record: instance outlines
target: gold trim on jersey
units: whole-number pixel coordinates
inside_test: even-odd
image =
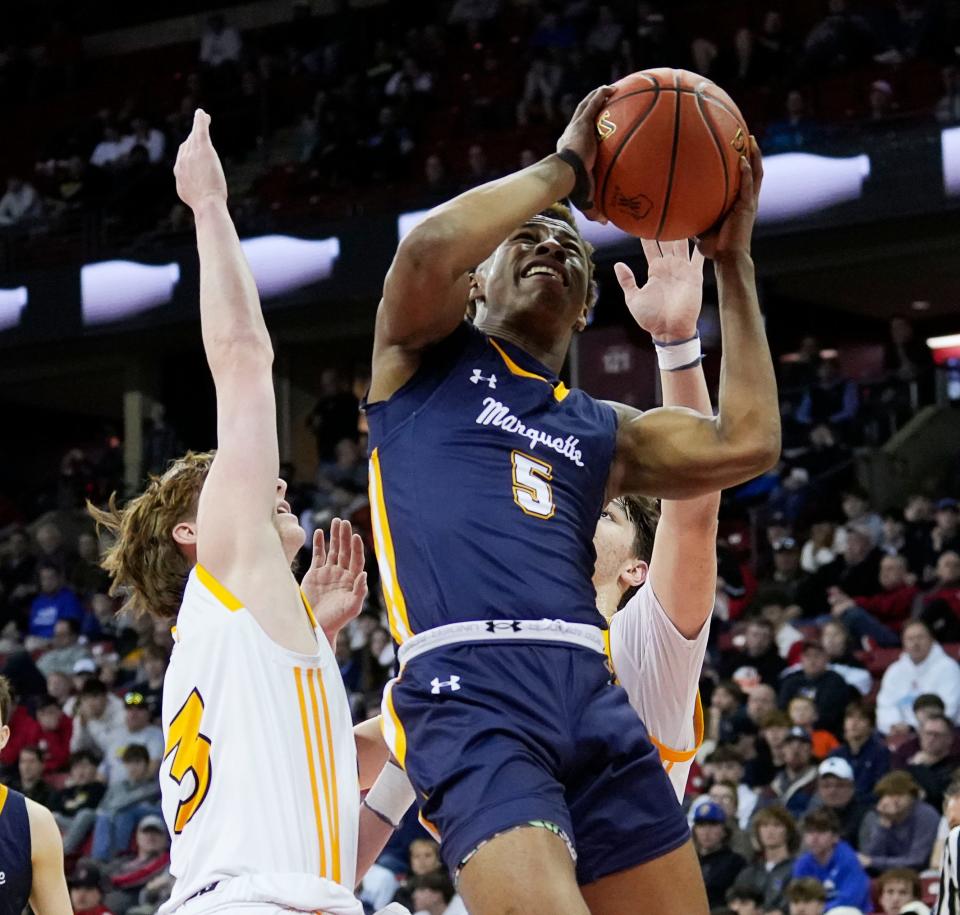
[[[299,591],[303,604],[311,624],[314,629],[317,629],[319,626],[307,596],[301,588]]]
[[[376,554],[380,572],[382,588],[387,606],[389,628],[394,641],[401,644],[413,635],[410,625],[404,596],[396,573],[396,559],[385,502],[378,448],[374,448],[370,458],[369,489],[370,502],[373,509],[371,515]]]
[[[541,375],[527,371],[517,364],[495,340],[488,338],[489,342],[499,354],[510,372],[515,375],[540,380],[552,386],[554,398],[560,403],[569,395],[570,391],[562,381],[552,382],[547,378]]]
[[[197,577],[200,582],[231,612],[235,612],[243,608],[243,604],[202,565],[197,563],[196,567]]]
[[[321,672],[315,669],[307,669],[306,674],[311,703],[314,728],[320,756],[320,766],[327,822],[330,829],[332,864],[331,879],[339,884],[341,873],[339,839],[339,817],[334,749],[330,725],[329,710]],[[320,716],[316,693],[315,682],[317,683],[323,704],[326,741],[321,730]],[[326,762],[329,754],[329,768]]]
[[[687,762],[694,758],[699,750],[704,738],[704,720],[701,697],[698,690],[696,698],[694,713],[694,738],[695,746],[689,750],[680,750],[669,747],[657,740],[653,735],[648,735],[651,741],[657,749],[668,773],[670,772],[674,764]]]
[[[3,811],[9,794],[9,790],[7,786],[0,784],[0,815]]]
[[[418,813],[418,819],[420,823],[435,840],[439,843],[442,841],[440,833],[436,826],[430,821],[425,818],[422,813]]]
[[[381,730],[385,741],[392,754],[404,769],[407,743],[404,727],[396,711],[392,695],[393,687],[400,679],[399,677],[388,682],[384,690],[382,702]]]
[[[319,852],[320,876],[326,876],[326,848],[324,840],[324,836],[314,755],[307,714],[305,697],[302,680],[303,668],[295,667],[294,673],[309,774],[317,835]]]

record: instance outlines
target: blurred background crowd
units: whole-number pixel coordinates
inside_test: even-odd
[[[107,243],[141,250],[193,231],[169,177],[172,159],[198,104],[216,110],[215,139],[226,160],[234,212],[242,232],[304,218],[322,219],[430,204],[545,155],[585,89],[650,65],[686,66],[715,79],[734,95],[767,152],[812,151],[862,135],[960,123],[960,10],[956,3],[916,0],[714,4],[508,0],[344,5],[321,20],[299,2],[277,23],[241,30],[209,2],[202,38],[105,58],[84,57],[82,35],[137,23],[138,8],[115,3],[19,5],[7,11],[0,47],[0,107],[11,141],[0,152],[8,183],[0,204],[0,255],[7,263],[44,263]],[[916,417],[956,413],[922,336],[909,317],[897,316],[872,341],[871,372],[863,373],[863,347],[832,338],[826,325],[777,348],[784,458],[772,472],[724,495],[718,549],[720,571],[709,655],[701,684],[707,731],[685,799],[712,904],[718,913],[812,915],[828,910],[923,913],[935,890],[930,879],[951,802],[960,803],[960,558],[960,443],[940,435],[935,462],[914,460],[933,446],[903,432]],[[168,836],[159,815],[160,695],[173,639],[165,625],[120,614],[98,560],[104,546],[82,506],[130,491],[122,440],[114,426],[81,427],[54,469],[41,462],[14,487],[0,471],[0,671],[13,684],[12,739],[0,755],[0,779],[53,810],[62,829],[74,908],[85,915],[153,913],[170,891]],[[349,518],[367,542],[370,596],[361,616],[340,635],[335,652],[357,721],[375,715],[395,661],[379,589],[369,524],[365,431],[358,410],[370,369],[334,358],[317,376],[315,407],[294,420],[317,441],[312,461],[282,466],[291,505],[309,534],[336,516]],[[363,884],[363,900],[373,911],[395,897],[422,914],[463,912],[435,847],[410,817]],[[155,403],[144,423],[140,481],[196,442]],[[886,489],[871,468],[880,453],[893,453],[901,491]]]

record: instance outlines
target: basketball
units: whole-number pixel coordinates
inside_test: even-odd
[[[597,120],[599,141],[594,173],[596,206],[613,224],[634,236],[664,240],[678,240],[700,235],[717,223],[733,204],[740,186],[739,158],[749,150],[749,131],[739,110],[729,95],[710,80],[685,70],[658,68],[633,73],[614,84],[616,91]]]

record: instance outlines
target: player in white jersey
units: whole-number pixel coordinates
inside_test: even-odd
[[[594,540],[597,556],[594,578],[600,611],[609,622],[611,660],[618,678],[657,747],[679,799],[683,797],[691,764],[704,734],[698,686],[709,633],[709,619],[714,604],[717,574],[716,557],[717,518],[720,498],[719,492],[684,501],[662,501],[659,523],[653,500],[629,496],[611,501],[602,514]],[[686,406],[706,415],[713,412],[700,361],[698,340],[693,358],[674,359],[669,349],[694,345],[702,297],[703,256],[694,248],[691,254],[687,242],[641,242],[649,266],[647,283],[638,289],[631,271],[623,263],[615,266],[629,308],[637,323],[659,343],[660,375],[664,406]]]
[[[337,627],[357,613],[366,592],[362,544],[345,523],[332,529],[330,551],[310,572],[324,605],[314,615],[290,569],[305,535],[284,499],[286,484],[277,478],[279,459],[270,342],[252,277],[227,209],[225,176],[209,137],[209,116],[198,110],[190,136],[180,148],[175,169],[178,194],[194,212],[201,268],[200,303],[203,343],[217,393],[217,455],[188,454],[122,509],[93,514],[117,535],[104,563],[130,604],[176,622],[174,653],[164,682],[163,723],[166,744],[160,775],[164,816],[172,836],[171,871],[177,882],[163,913],[249,912],[265,915],[293,911],[362,915],[354,893],[359,847],[371,844],[361,836],[356,750],[345,693],[329,639]],[[386,836],[382,822],[369,818],[378,841]]]

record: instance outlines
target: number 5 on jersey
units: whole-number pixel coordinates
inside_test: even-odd
[[[543,519],[550,519],[555,513],[551,484],[552,476],[552,466],[520,451],[513,451],[511,456],[512,462],[513,492],[514,501],[521,509],[526,514]]]
[[[171,721],[164,753],[164,759],[174,754],[169,775],[179,786],[188,773],[193,773],[194,787],[189,796],[178,803],[173,832],[180,834],[201,806],[209,790],[212,768],[210,757],[211,744],[209,738],[199,732],[204,708],[204,702],[198,690],[194,688],[181,708]]]

